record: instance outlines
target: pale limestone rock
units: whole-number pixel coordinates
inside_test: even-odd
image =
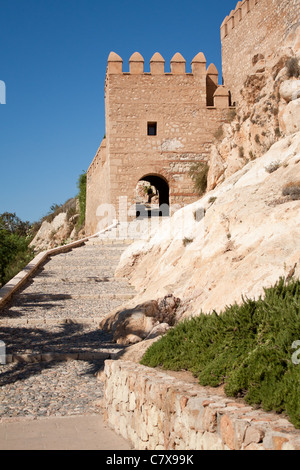
[[[71,199],[62,206],[62,211],[49,222],[46,220],[43,221],[39,229],[31,243],[30,246],[34,247],[35,252],[47,250],[78,239],[84,236],[84,229],[77,233],[76,225],[79,215],[79,209],[77,199]],[[68,209],[73,209],[75,212],[74,216],[68,217]]]
[[[170,329],[170,325],[167,323],[159,323],[159,324],[153,327],[153,328],[146,338],[146,340],[150,339],[155,338],[164,334]]]
[[[214,145],[212,148],[209,169],[207,179],[207,188],[209,191],[215,188],[218,183],[219,183],[221,178],[223,177],[225,169],[225,166],[223,161],[216,147]]]
[[[31,246],[33,246],[37,249],[41,249],[43,250],[47,249],[51,247],[51,243],[54,237],[60,229],[61,230],[65,225],[66,223],[66,213],[62,212],[55,217],[52,222],[48,222],[45,220],[42,224],[40,228],[35,237],[31,243]]]
[[[123,308],[117,309],[100,322],[99,328],[113,332],[113,340],[119,344],[125,345],[134,344],[145,339],[151,339],[165,333],[170,325],[175,323],[176,312],[180,303],[179,299],[175,298],[171,295],[167,295],[160,299],[147,301],[130,308]]]
[[[183,316],[196,315],[202,310],[209,314],[214,308],[218,311],[235,302],[241,303],[243,296],[256,298],[264,293],[263,288],[271,286],[282,276],[286,276],[296,262],[295,278],[300,276],[300,201],[291,201],[282,196],[282,188],[286,183],[300,179],[300,132],[285,138],[274,144],[264,156],[251,162],[204,196],[198,201],[177,211],[171,218],[164,221],[160,230],[156,230],[149,239],[133,243],[122,255],[117,271],[117,276],[126,275],[137,291],[142,293],[133,299],[134,305],[164,296],[166,291],[183,300],[182,306]],[[200,208],[205,209],[205,217],[197,222],[193,215]],[[279,168],[271,174],[265,170],[274,161],[279,162]],[[193,241],[185,247],[182,241],[187,236]]]
[[[282,82],[279,89],[281,97],[288,103],[293,100],[298,99],[300,96],[300,80],[294,79],[289,79],[291,80],[286,80]]]
[[[286,107],[280,112],[279,117],[279,121],[280,127],[283,133],[287,135],[295,133],[300,131],[300,98],[290,101]]]

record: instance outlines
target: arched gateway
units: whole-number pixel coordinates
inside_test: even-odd
[[[139,181],[139,191],[137,192],[136,207],[136,216],[146,218],[161,216],[169,216],[169,185],[166,179],[160,175],[150,174],[142,177]]]
[[[189,173],[190,167],[199,161],[209,163],[210,150],[214,134],[221,124],[228,119],[229,97],[227,88],[218,85],[218,72],[215,66],[206,67],[206,60],[203,53],[196,54],[191,65],[191,73],[186,73],[186,62],[180,53],[176,53],[171,60],[171,72],[165,72],[165,61],[159,53],[155,53],[150,62],[150,72],[144,72],[144,60],[140,53],[134,53],[129,60],[129,72],[123,72],[123,60],[113,51],[108,58],[105,86],[106,135],[87,173],[87,193],[86,232],[88,236],[96,232],[98,225],[97,214],[107,211],[115,216],[119,221],[123,217],[125,201],[128,209],[129,217],[135,218],[137,214],[132,208],[136,203],[135,194],[137,183],[142,179],[157,191],[159,206],[180,207],[195,201],[198,196]],[[151,207],[151,217],[155,214]]]

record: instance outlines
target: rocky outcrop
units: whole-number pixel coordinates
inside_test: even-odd
[[[232,109],[228,117],[230,122],[223,125],[219,131],[212,148],[209,173],[208,174],[208,190],[214,189],[216,185],[225,180],[250,161],[261,157],[276,142],[285,136],[293,134],[300,130],[300,79],[296,77],[298,68],[297,62],[300,58],[300,52],[296,44],[292,47],[285,47],[278,51],[272,60],[266,61],[263,55],[254,56],[252,61],[253,67],[241,91],[242,99],[237,105],[235,114]]]
[[[137,305],[131,308],[124,308],[118,309],[113,312],[99,324],[100,329],[108,331],[113,333],[113,339],[117,344],[128,345],[137,343],[145,339],[149,340],[157,337],[165,333],[169,328],[175,324],[177,310],[180,304],[180,299],[176,298],[172,295],[167,295],[161,299],[148,301]]]
[[[300,98],[298,98],[289,102],[285,108],[281,111],[279,115],[279,119],[280,127],[286,135],[292,134],[300,131]]]
[[[38,252],[54,248],[67,243],[78,240],[84,236],[84,230],[78,230],[76,226],[79,216],[79,210],[77,200],[76,198],[69,200],[55,211],[44,218],[39,229],[30,245]]]
[[[116,272],[117,276],[126,276],[140,294],[134,299],[134,305],[161,298],[171,294],[182,301],[176,318],[199,314],[201,310],[207,313],[214,309],[219,311],[229,304],[241,301],[243,296],[256,298],[263,293],[263,288],[272,285],[282,276],[288,276],[291,270],[295,266],[294,276],[300,277],[300,201],[295,192],[294,199],[282,189],[291,183],[300,184],[300,132],[286,137],[274,144],[264,156],[249,163],[196,202],[178,211],[169,219],[163,220],[160,229],[155,229],[149,239],[133,243],[124,253]],[[196,217],[200,210],[204,217]]]

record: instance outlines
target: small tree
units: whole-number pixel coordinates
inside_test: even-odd
[[[30,222],[26,221],[26,222],[22,221],[19,217],[17,217],[15,213],[14,213],[5,212],[0,215],[0,228],[7,230],[8,232],[16,234],[20,236],[28,236],[30,231],[31,226]]]
[[[30,222],[22,222],[15,214],[5,213],[0,215],[0,287],[2,286],[18,273],[34,256],[33,249],[29,248],[29,245],[31,238],[27,235],[31,228],[26,225]]]
[[[77,184],[79,191],[78,197],[79,205],[79,216],[78,223],[77,227],[80,228],[82,227],[85,221],[86,205],[86,192],[87,176],[86,172],[84,172],[79,176]]]

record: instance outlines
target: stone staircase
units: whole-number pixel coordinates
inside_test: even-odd
[[[18,289],[0,310],[0,344],[5,344],[6,356],[6,364],[0,364],[0,423],[12,420],[52,417],[82,416],[99,414],[99,403],[103,397],[103,384],[97,380],[98,371],[104,367],[104,360],[113,358],[125,348],[114,343],[109,333],[99,329],[99,322],[112,311],[135,296],[135,292],[125,279],[116,279],[114,273],[122,254],[132,241],[149,235],[149,221],[145,220],[124,225],[120,224],[73,247],[64,247],[64,251],[42,258],[44,261],[22,287]]]
[[[7,362],[33,362],[57,360],[85,360],[111,357],[120,350],[111,341],[109,335],[98,329],[99,322],[111,311],[134,296],[134,290],[128,285],[127,280],[114,279],[114,272],[122,253],[128,246],[131,240],[103,239],[96,238],[86,242],[84,246],[76,248],[69,252],[55,255],[42,265],[32,279],[10,301],[0,313],[0,339],[6,344],[6,356]]]

